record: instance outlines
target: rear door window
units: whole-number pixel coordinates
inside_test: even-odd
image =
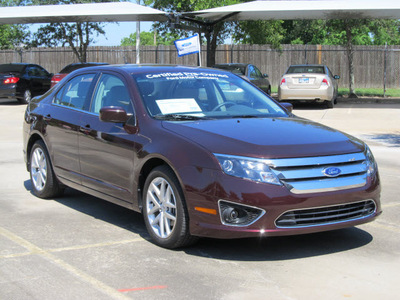
[[[89,94],[91,85],[94,78],[96,74],[86,74],[80,75],[75,77],[65,84],[56,95],[53,101],[54,104],[65,106],[76,109],[80,109],[80,110],[84,109],[84,105]]]

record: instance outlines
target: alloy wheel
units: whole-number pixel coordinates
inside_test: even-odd
[[[168,181],[161,177],[156,177],[151,182],[147,191],[146,199],[147,219],[154,233],[160,238],[165,239],[171,236],[176,224],[177,213],[176,206],[176,199],[172,187]]]
[[[44,151],[40,148],[36,148],[32,154],[31,169],[32,181],[34,186],[37,191],[42,191],[44,188],[46,184],[47,178],[47,162],[46,157]]]

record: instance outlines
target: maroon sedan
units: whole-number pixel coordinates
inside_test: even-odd
[[[27,169],[30,173],[34,195],[43,198],[52,198],[61,195],[65,187],[71,187],[142,213],[150,236],[158,245],[168,248],[187,246],[199,237],[232,238],[302,234],[336,229],[353,226],[374,220],[381,213],[380,196],[380,182],[376,163],[367,145],[355,138],[317,123],[296,117],[290,112],[291,105],[278,103],[244,79],[222,70],[176,66],[148,66],[125,65],[85,68],[71,73],[58,85],[40,98],[34,98],[26,108],[24,127],[24,150]]]

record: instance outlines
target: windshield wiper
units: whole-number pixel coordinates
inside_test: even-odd
[[[196,116],[192,115],[174,114],[160,114],[153,116],[157,119],[164,120],[171,120],[169,119],[178,120],[197,120],[204,119],[204,117]]]
[[[258,118],[261,116],[255,115],[233,115],[235,116],[231,116],[231,118]]]

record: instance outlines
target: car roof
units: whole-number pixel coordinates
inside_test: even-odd
[[[103,70],[112,69],[118,69],[131,74],[135,73],[136,74],[150,72],[179,72],[184,71],[188,72],[193,71],[200,71],[205,70],[210,71],[216,73],[230,73],[223,70],[194,66],[172,65],[150,64],[121,64],[117,65],[113,65],[95,66],[90,68]]]
[[[295,65],[290,65],[290,67],[326,67],[326,65],[320,64],[293,64]]]

